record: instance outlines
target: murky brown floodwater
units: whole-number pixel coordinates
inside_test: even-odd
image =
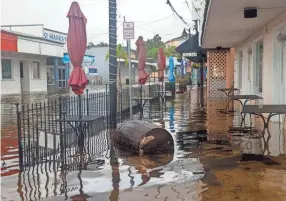
[[[230,115],[219,112],[217,108],[224,108],[226,101],[214,100],[200,101],[198,90],[194,89],[189,93],[177,96],[175,101],[166,103],[166,110],[162,112],[158,107],[152,106],[150,114],[146,106],[145,116],[151,119],[156,123],[169,130],[176,142],[174,154],[167,154],[144,156],[135,156],[117,149],[109,149],[110,146],[107,135],[103,134],[100,139],[100,148],[96,155],[94,161],[81,170],[76,168],[69,171],[63,172],[56,170],[52,163],[48,163],[32,168],[25,173],[2,177],[2,200],[78,200],[95,200],[102,201],[107,200],[116,201],[120,200],[127,201],[162,200],[173,201],[177,200],[194,201],[231,201],[235,200],[252,201],[278,201],[286,200],[286,138],[285,131],[276,124],[272,124],[270,129],[271,137],[266,135],[264,139],[258,135],[236,132],[228,134],[228,126],[239,125],[240,121],[240,115]],[[257,129],[261,128],[261,120],[253,117],[252,121]],[[165,121],[159,120],[162,113]]]

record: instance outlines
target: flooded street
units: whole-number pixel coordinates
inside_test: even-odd
[[[81,168],[75,167],[62,171],[52,162],[47,162],[33,167],[22,173],[1,177],[1,184],[2,190],[1,199],[5,201],[17,201],[44,200],[51,201],[74,200],[103,201],[107,200],[114,201],[149,201],[154,200],[175,201],[179,200],[192,201],[231,201],[235,200],[242,201],[286,201],[286,135],[284,129],[277,123],[271,124],[270,137],[267,132],[263,138],[259,133],[262,127],[261,119],[253,117],[246,120],[249,125],[251,120],[257,130],[234,132],[228,132],[230,126],[238,126],[241,120],[240,113],[231,114],[225,113],[217,109],[224,109],[226,104],[225,100],[206,100],[205,96],[201,96],[200,91],[195,88],[182,95],[177,95],[174,101],[169,100],[163,105],[153,104],[145,107],[144,117],[163,127],[171,133],[175,142],[175,148],[173,153],[137,156],[121,150],[116,147],[111,146],[107,130],[93,137],[97,143],[91,153],[91,162]],[[133,116],[138,119],[138,114]]]

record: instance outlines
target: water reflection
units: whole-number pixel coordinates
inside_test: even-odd
[[[70,197],[73,200],[87,200],[91,197],[90,193],[100,192],[102,193],[106,193],[110,192],[109,200],[119,200],[119,194],[121,189],[131,189],[137,186],[142,186],[151,180],[152,176],[158,178],[163,174],[158,172],[167,164],[173,160],[173,154],[144,156],[131,155],[130,153],[122,151],[115,147],[110,150],[109,157],[102,158],[104,161],[97,159],[97,170],[93,168],[94,164],[84,165],[86,164],[84,152],[80,153],[85,149],[80,149],[76,156],[77,166],[71,169],[62,169],[58,170],[56,166],[47,163],[31,167],[26,172],[18,174],[17,183],[17,196],[13,194],[21,200],[39,200],[45,198],[63,196],[65,200]],[[7,184],[13,185],[6,188],[12,191],[14,182],[10,180]]]
[[[283,169],[263,169],[257,170],[255,165],[252,174],[235,169],[237,165],[233,158],[229,159],[227,157],[239,156],[240,162],[248,162],[244,156],[261,156],[262,161],[267,157],[273,160],[285,153],[286,149],[285,142],[285,131],[277,124],[271,124],[271,136],[263,136],[243,132],[239,137],[227,132],[229,126],[233,124],[233,119],[239,123],[239,115],[231,115],[219,113],[218,108],[224,108],[226,103],[220,100],[210,100],[202,102],[200,96],[195,88],[192,93],[178,96],[176,100],[166,102],[166,109],[163,117],[159,117],[158,125],[166,125],[166,129],[172,132],[175,143],[174,153],[168,154],[136,156],[121,150],[110,144],[109,137],[94,136],[94,141],[90,137],[88,144],[90,156],[81,158],[82,154],[75,154],[79,159],[67,159],[73,168],[62,170],[51,162],[32,167],[27,171],[16,176],[2,177],[2,196],[3,200],[38,200],[42,199],[51,200],[63,200],[67,199],[78,200],[108,200],[115,201],[122,200],[126,201],[133,200],[148,201],[157,199],[166,200],[192,200],[197,201],[202,200],[202,192],[206,190],[205,184],[201,181],[203,177],[210,174],[206,169],[213,171],[219,170],[212,179],[223,178],[218,187],[215,192],[224,191],[232,181],[251,178],[252,183],[259,184],[259,188],[266,190],[279,184],[280,194],[284,189],[285,181]],[[268,159],[267,164],[277,164]],[[162,112],[158,106],[156,115]],[[67,149],[66,152],[74,153],[76,151]],[[223,149],[230,146],[231,152]],[[231,143],[225,145],[219,140]],[[203,153],[204,147],[211,147]],[[215,142],[211,136],[217,137]],[[245,185],[241,182],[235,185]],[[224,173],[225,168],[230,172]],[[209,190],[214,186],[208,185]],[[192,153],[199,153],[199,157]],[[233,173],[235,177],[229,179]],[[18,188],[15,192],[15,183]],[[259,121],[255,125],[259,127]],[[204,182],[208,182],[209,176]],[[251,162],[253,158],[248,158]],[[227,181],[225,185],[222,181]]]

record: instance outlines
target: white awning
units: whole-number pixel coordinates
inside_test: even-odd
[[[202,48],[214,48],[218,47],[227,48],[234,47],[262,28],[269,22],[285,10],[286,6],[286,0],[211,0],[206,18],[206,21],[203,34],[202,43]],[[248,7],[257,7],[257,18],[244,18],[244,8]]]

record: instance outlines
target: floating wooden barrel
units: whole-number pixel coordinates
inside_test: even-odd
[[[173,151],[174,147],[174,142],[172,137],[170,133],[164,129],[154,124],[147,122],[134,120],[132,121],[128,121],[119,125],[116,130],[114,138],[116,145],[124,149],[126,149],[136,153],[157,153],[169,151]]]

